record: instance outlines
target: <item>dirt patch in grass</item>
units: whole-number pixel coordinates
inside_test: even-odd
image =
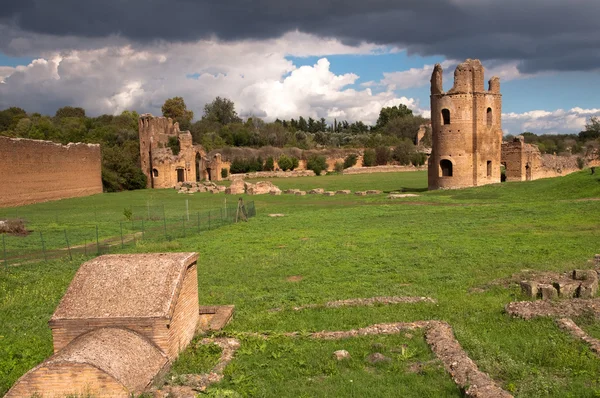
[[[21,219],[5,219],[0,221],[0,234],[8,234],[16,236],[25,236],[29,235],[32,231],[26,229],[25,222]]]
[[[568,300],[562,300],[558,301],[544,300],[513,302],[506,305],[505,309],[508,314],[516,317],[520,317],[524,319],[529,319],[537,317],[572,317],[591,314],[597,318],[600,317],[600,298],[590,299],[585,299],[576,298]]]
[[[293,308],[297,311],[305,309],[324,307],[331,308],[335,308],[347,306],[371,306],[379,304],[383,305],[398,304],[410,304],[422,302],[433,303],[438,302],[434,299],[429,297],[397,296],[382,296],[384,297],[361,298],[357,298],[327,302],[323,305],[317,304],[310,304]]]
[[[295,276],[290,276],[285,279],[289,282],[299,282],[303,280],[303,276],[299,275],[293,275]]]

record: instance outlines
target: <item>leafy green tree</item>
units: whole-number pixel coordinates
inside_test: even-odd
[[[399,104],[401,105],[390,107],[385,107],[381,109],[378,119],[376,123],[375,129],[380,129],[384,127],[387,123],[396,118],[402,118],[413,115],[413,113],[405,104]]]
[[[80,107],[76,107],[67,106],[60,108],[56,111],[55,117],[58,118],[85,118],[86,114],[84,109]]]
[[[274,160],[272,156],[270,156],[266,159],[264,167],[265,172],[266,171],[273,171],[275,167],[274,166]]]
[[[284,154],[282,154],[279,158],[277,163],[278,163],[279,168],[283,171],[291,170],[293,167],[293,163],[292,159]]]
[[[182,128],[182,124],[189,124],[194,116],[193,112],[190,110],[188,110],[183,98],[181,97],[174,97],[166,100],[161,109],[164,117],[170,118],[180,123],[180,128]]]
[[[238,116],[235,110],[235,104],[229,98],[222,98],[218,96],[212,102],[205,105],[203,119],[213,122],[219,123],[221,125],[226,125],[232,123],[240,123],[243,121]]]
[[[393,159],[400,163],[402,165],[410,165],[416,152],[415,146],[412,141],[408,139],[404,139],[394,148],[393,155]]]
[[[343,168],[346,169],[355,166],[357,163],[358,158],[356,154],[349,154],[345,159],[343,164]]]
[[[375,166],[376,164],[376,157],[375,150],[374,150],[370,148],[366,148],[363,154],[363,165],[364,167],[368,167]]]
[[[307,169],[310,170],[314,171],[317,176],[321,175],[322,172],[327,170],[328,165],[327,164],[325,156],[319,155],[311,155],[307,161]]]
[[[388,146],[380,146],[375,149],[376,157],[376,164],[379,165],[386,165],[389,161],[391,157],[391,152]]]

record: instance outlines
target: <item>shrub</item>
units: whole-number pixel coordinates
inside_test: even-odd
[[[223,178],[227,178],[228,176],[228,169],[224,168],[222,168],[221,171],[221,177]]]
[[[368,167],[375,166],[376,164],[376,155],[374,150],[372,149],[365,149],[363,156],[363,165],[364,167]]]
[[[390,147],[384,146],[380,146],[375,149],[376,164],[379,165],[386,165],[389,161],[391,157],[391,152],[389,148]]]
[[[253,172],[262,171],[263,167],[262,159],[260,157],[256,158],[252,158],[244,159],[238,158],[234,158],[232,162],[229,170],[232,174]]]
[[[0,220],[0,234],[2,233],[15,235],[19,235],[23,236],[27,235],[31,232],[26,229],[24,221],[21,219],[8,219],[4,220]]]
[[[278,164],[280,169],[284,171],[291,170],[293,167],[293,163],[292,159],[287,156],[283,154],[282,154],[278,160]]]
[[[344,163],[342,162],[336,162],[334,166],[334,168],[335,172],[339,173],[343,172],[344,168]]]
[[[426,160],[427,156],[425,153],[419,152],[415,152],[412,156],[411,163],[415,166],[420,166],[424,165]]]
[[[298,168],[299,164],[299,159],[295,157],[292,156],[291,158],[292,164],[291,170]]]
[[[264,167],[264,171],[273,171],[275,167],[274,166],[274,160],[272,156],[270,156],[266,159]]]
[[[321,172],[327,170],[327,164],[325,156],[313,155],[308,159],[307,164],[307,169],[310,170],[314,171],[317,176],[321,175]]]
[[[180,143],[178,137],[172,136],[171,135],[168,139],[168,141],[167,145],[172,151],[173,155],[178,155],[180,151]]]
[[[347,156],[344,161],[343,166],[344,169],[352,167],[356,165],[357,163],[358,158],[356,154],[351,154]]]
[[[409,165],[412,161],[416,152],[414,144],[409,140],[403,140],[396,146],[393,152],[393,159],[397,161],[402,165]]]
[[[583,169],[584,165],[585,167],[585,162],[583,158],[582,157],[578,157],[577,160],[577,165],[579,169]]]

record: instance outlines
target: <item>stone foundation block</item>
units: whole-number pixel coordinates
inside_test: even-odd
[[[360,196],[366,196],[367,193],[364,191],[357,191],[356,190],[355,195]]]
[[[383,192],[379,190],[369,190],[365,192],[368,194],[380,194]]]
[[[561,282],[557,282],[553,284],[558,292],[558,296],[562,298],[570,298],[577,297],[579,287],[580,283],[578,282],[563,281]]]
[[[294,193],[296,194],[294,195],[299,196],[304,196],[306,195],[306,191],[298,191]]]
[[[581,283],[581,284],[579,288],[578,297],[583,298],[592,298],[596,296],[598,289],[598,280],[586,280]]]
[[[540,284],[539,286],[539,290],[541,294],[542,299],[546,300],[558,298],[558,293],[557,289],[553,286],[549,284]]]
[[[538,295],[539,291],[537,282],[529,281],[521,281],[520,284],[521,290],[523,294],[531,298],[536,298]]]
[[[325,196],[335,196],[336,193],[332,191],[327,191],[322,194]]]
[[[324,189],[320,188],[315,188],[317,189],[313,189],[309,191],[308,190],[308,194],[322,194],[324,193]]]
[[[583,281],[597,281],[598,279],[598,274],[593,270],[574,270],[573,273],[573,279]]]
[[[343,195],[341,194],[347,195],[351,194],[351,191],[349,190],[340,190],[336,191],[336,194],[338,194]]]

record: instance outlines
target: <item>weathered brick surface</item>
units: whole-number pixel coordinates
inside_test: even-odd
[[[454,87],[447,92],[443,92],[442,81],[443,69],[438,63],[434,69],[431,80],[432,152],[428,162],[428,189],[446,189],[476,186],[500,182],[500,149],[502,138],[501,114],[502,110],[502,102],[499,79],[493,76],[489,83],[488,91],[484,87],[484,69],[480,61],[469,59],[457,66],[454,76]],[[442,175],[442,161],[450,162],[452,166],[452,175]],[[449,112],[449,120],[444,120],[443,114]]]
[[[96,144],[86,144],[80,143],[64,145],[46,141],[0,137],[0,207],[15,206],[60,199],[92,195],[102,192],[101,167],[101,147]]]

